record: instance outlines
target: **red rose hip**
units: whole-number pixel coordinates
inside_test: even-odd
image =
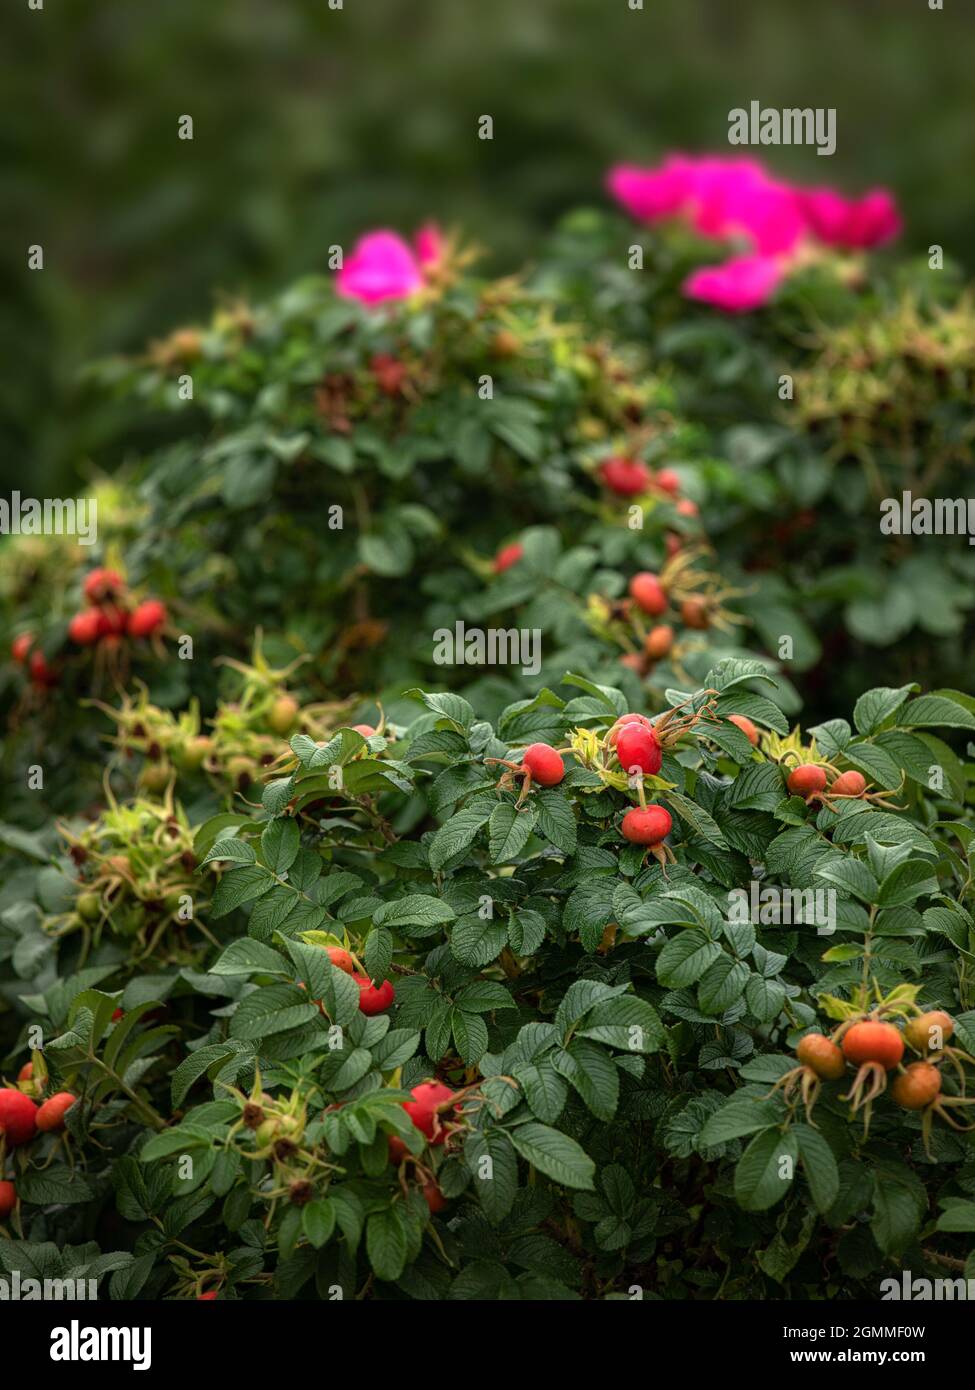
[[[18,1089],[12,1088],[0,1089],[0,1135],[5,1136],[9,1146],[17,1146],[28,1142],[35,1136],[37,1125],[37,1107],[31,1099]]]
[[[787,779],[787,788],[791,793],[805,797],[821,792],[825,789],[827,781],[826,773],[822,768],[812,764],[799,765],[791,771]]]
[[[507,545],[498,551],[494,558],[493,569],[496,574],[502,573],[522,559],[524,552],[523,546],[518,542]]]
[[[535,743],[526,748],[522,757],[522,764],[530,773],[534,782],[544,787],[550,787],[559,784],[565,776],[565,768],[563,760],[557,751],[549,745],[542,743]]]
[[[662,750],[653,731],[640,724],[631,723],[620,730],[616,743],[616,748],[621,767],[629,774],[635,769],[645,774],[656,774],[660,769],[662,761]]]
[[[36,1117],[37,1130],[44,1132],[56,1132],[62,1130],[65,1126],[65,1114],[75,1103],[78,1097],[68,1092],[59,1092],[44,1101],[39,1108]]]
[[[621,829],[624,838],[632,843],[649,846],[659,844],[672,830],[672,816],[663,806],[651,805],[644,808],[636,807],[630,809],[623,818]]]
[[[134,638],[146,638],[161,630],[167,621],[167,610],[164,603],[157,599],[147,599],[138,605],[128,618],[127,629],[130,636]]]
[[[661,616],[667,609],[670,603],[667,594],[658,576],[649,572],[640,572],[631,579],[628,592],[642,611],[653,616]]]
[[[394,988],[391,982],[387,980],[382,982],[379,986],[375,986],[367,976],[354,974],[352,978],[356,981],[360,991],[360,998],[359,1005],[360,1011],[367,1015],[374,1015],[382,1012],[391,1006],[394,1000],[395,994]]]
[[[628,497],[640,495],[648,490],[653,480],[650,470],[642,461],[621,457],[614,457],[604,461],[599,470],[601,478],[606,487],[619,496]]]

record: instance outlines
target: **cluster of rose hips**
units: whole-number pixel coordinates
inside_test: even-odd
[[[86,576],[83,591],[87,606],[72,617],[67,628],[68,639],[79,647],[96,647],[108,656],[113,656],[125,640],[157,639],[168,621],[166,606],[160,599],[148,598],[135,604],[119,571],[97,567]],[[26,666],[32,683],[36,689],[48,689],[58,684],[58,671],[49,663],[32,632],[23,632],[13,639],[10,655],[17,664]]]
[[[662,864],[671,861],[672,856],[662,845],[673,826],[671,814],[664,806],[646,803],[642,777],[658,775],[661,767],[664,748],[674,745],[701,718],[698,714],[682,717],[673,709],[660,718],[656,725],[645,715],[635,712],[625,714],[615,721],[605,737],[605,749],[618,760],[619,768],[629,778],[638,778],[636,788],[640,804],[625,812],[620,827],[621,834],[629,843],[645,846]],[[533,786],[554,787],[563,781],[566,771],[563,754],[574,750],[559,750],[546,743],[534,743],[525,748],[519,757],[510,759],[488,758],[484,762],[503,766],[506,770],[497,784],[499,792],[520,786],[516,807],[521,807]]]
[[[167,612],[164,602],[155,598],[148,598],[131,607],[131,596],[122,575],[114,569],[98,568],[87,574],[83,587],[87,607],[73,616],[68,627],[68,637],[78,645],[86,647],[101,643],[107,651],[117,648],[125,637],[133,639],[150,639],[163,631],[167,621]]]
[[[834,800],[853,799],[869,801],[881,806],[896,809],[883,792],[871,792],[867,781],[863,774],[854,769],[839,773],[828,765],[808,763],[796,766],[787,776],[787,787],[790,793],[801,797],[810,805],[816,801],[835,811]],[[827,767],[834,780],[829,780]]]
[[[67,1091],[56,1092],[38,1104],[20,1086],[37,1089],[33,1076],[33,1062],[27,1062],[18,1073],[18,1087],[8,1086],[0,1089],[0,1173],[4,1149],[27,1145],[40,1133],[57,1133],[64,1130],[66,1113],[78,1098],[72,1093]],[[14,1209],[18,1200],[14,1181],[2,1180],[0,1184],[0,1220],[5,1219]]]
[[[680,478],[674,470],[665,468],[655,473],[641,460],[626,456],[613,456],[603,461],[598,468],[599,479],[609,491],[620,497],[631,498],[654,493],[668,497],[675,501],[675,509],[679,515],[691,518],[698,516],[698,508],[692,500],[680,496],[681,487]]]
[[[853,1114],[863,1108],[868,1126],[872,1103],[887,1089],[889,1072],[898,1071],[889,1091],[893,1101],[903,1109],[923,1112],[923,1133],[927,1145],[931,1122],[936,1114],[957,1130],[972,1128],[958,1124],[948,1109],[973,1104],[975,1099],[965,1096],[966,1076],[962,1063],[975,1061],[963,1052],[945,1045],[954,1033],[955,1022],[945,1011],[918,1012],[902,1029],[875,1015],[847,1019],[830,1037],[814,1032],[803,1036],[796,1049],[799,1065],[781,1077],[772,1091],[781,1088],[787,1097],[798,1087],[809,1119],[823,1081],[838,1081],[846,1075],[847,1063],[858,1068],[845,1099],[851,1100]],[[943,1094],[941,1068],[946,1061],[952,1064],[959,1079],[961,1095]],[[921,1055],[921,1059],[902,1065],[906,1044]]]
[[[655,473],[641,460],[614,456],[604,461],[598,470],[600,479],[606,488],[618,496],[626,498],[654,494],[673,500],[678,514],[686,518],[695,518],[698,514],[698,507],[691,499],[680,497],[681,480],[675,470],[664,468]],[[524,550],[520,542],[513,542],[499,549],[491,563],[495,574],[503,573],[523,558]],[[666,542],[668,554],[672,557],[682,548],[683,539],[674,533],[669,533]]]
[[[403,1102],[403,1108],[416,1128],[424,1135],[430,1148],[445,1146],[456,1135],[467,1131],[461,1119],[462,1112],[458,1100],[469,1092],[456,1091],[444,1083],[436,1081],[425,1081],[411,1088],[412,1101]],[[446,1208],[447,1201],[431,1168],[423,1161],[414,1156],[404,1141],[394,1134],[388,1137],[389,1159],[399,1167],[402,1184],[406,1190],[406,1167],[411,1164],[422,1186],[422,1193],[432,1215]]]
[[[357,969],[358,961],[354,955],[342,947],[331,946],[326,948],[332,965],[350,975],[357,985],[360,993],[359,1008],[362,1013],[370,1016],[383,1012],[391,1006],[395,999],[395,989],[390,980],[385,980],[376,986],[369,976]],[[313,1001],[324,1014],[323,1002],[319,999]]]
[[[47,660],[42,650],[35,645],[36,641],[35,633],[25,632],[18,635],[11,644],[11,656],[16,664],[27,667],[31,683],[38,690],[45,690],[56,686],[59,679],[58,672]]]

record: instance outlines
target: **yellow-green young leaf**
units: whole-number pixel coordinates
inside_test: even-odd
[[[843,943],[826,951],[821,958],[824,962],[840,962],[859,958],[863,956],[865,949],[864,944],[850,943]]]

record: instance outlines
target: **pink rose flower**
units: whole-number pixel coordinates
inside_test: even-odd
[[[720,239],[742,237],[750,241],[755,251],[764,256],[793,251],[803,235],[805,224],[800,203],[794,190],[772,179],[760,163],[749,159],[707,159],[700,162],[693,184],[692,202],[692,223],[699,232]]]
[[[443,258],[446,248],[445,240],[437,223],[427,222],[416,233],[414,237],[414,245],[417,258],[421,267],[427,268],[437,265]]]
[[[772,257],[756,255],[734,257],[719,265],[700,268],[687,277],[682,288],[689,298],[710,304],[730,313],[748,312],[765,305],[783,279],[785,272],[781,264]]]
[[[682,210],[690,196],[694,169],[693,162],[677,155],[668,157],[659,170],[643,169],[630,165],[619,165],[610,170],[607,179],[607,189],[620,205],[636,219],[648,222],[674,215]]]
[[[649,223],[668,216],[683,216],[698,233],[719,240],[744,238],[759,257],[791,255],[804,238],[814,238],[828,245],[864,249],[882,244],[900,232],[902,224],[894,199],[887,190],[877,189],[854,201],[829,188],[802,190],[772,177],[761,162],[749,157],[671,155],[656,169],[622,164],[611,169],[606,182],[610,193],[633,217]]]
[[[885,189],[872,190],[858,200],[850,200],[831,188],[808,190],[801,195],[804,213],[814,236],[825,244],[855,249],[865,249],[885,243],[900,233],[903,224],[893,196]]]
[[[406,298],[422,286],[423,279],[419,263],[412,249],[397,233],[387,230],[377,230],[360,237],[336,277],[336,292],[343,297],[357,299],[369,306],[385,301]]]

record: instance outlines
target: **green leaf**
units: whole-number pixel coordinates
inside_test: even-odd
[[[431,693],[415,688],[405,691],[406,697],[418,699],[460,733],[467,733],[473,724],[475,717],[474,711],[469,702],[459,695],[451,693]]]
[[[792,1129],[785,1132],[773,1129],[757,1135],[750,1143],[736,1166],[734,1182],[735,1197],[745,1211],[765,1211],[783,1198],[794,1180],[794,1173],[799,1151],[798,1141]]]
[[[913,683],[899,688],[880,687],[867,691],[858,698],[854,710],[854,725],[861,734],[868,735],[876,732],[885,721],[893,716],[903,705],[910,694],[919,688]]]
[[[179,1065],[173,1074],[171,1082],[171,1099],[174,1107],[181,1107],[189,1091],[195,1082],[212,1068],[217,1066],[242,1050],[239,1044],[230,1041],[203,1047],[188,1055]]]
[[[735,1139],[766,1130],[780,1122],[782,1115],[781,1106],[770,1100],[759,1100],[752,1096],[744,1094],[734,1096],[706,1121],[701,1131],[700,1142],[704,1147],[714,1148]]]
[[[236,837],[218,839],[202,861],[201,867],[215,860],[223,860],[232,861],[239,864],[253,864],[256,859],[256,854],[250,843]]]
[[[518,1175],[516,1155],[506,1132],[497,1130],[473,1130],[465,1140],[463,1155],[465,1164],[473,1176],[473,1188],[488,1219],[493,1224],[497,1224],[507,1217],[515,1201],[518,1188]]]
[[[742,995],[750,973],[748,966],[743,962],[735,960],[730,956],[722,952],[717,959],[709,966],[700,981],[698,989],[698,1002],[702,1012],[711,1015],[721,1015]]]
[[[95,1193],[80,1171],[63,1166],[46,1168],[41,1170],[31,1169],[17,1176],[16,1186],[18,1198],[26,1204],[41,1206],[72,1204],[94,1201]]]
[[[479,1015],[454,1008],[451,1013],[451,1026],[454,1043],[458,1053],[465,1065],[471,1066],[480,1061],[488,1047],[488,1030],[483,1018]]]
[[[657,960],[656,969],[657,977],[661,984],[674,989],[684,988],[697,982],[711,965],[723,954],[721,948],[716,942],[709,940],[700,928],[687,928],[679,935],[666,943]]]
[[[552,1063],[558,1073],[572,1085],[588,1108],[597,1118],[607,1122],[613,1119],[617,1109],[619,1092],[619,1074],[608,1052],[597,1043],[581,1038],[575,1038],[568,1047],[555,1049],[551,1055]]]
[[[248,902],[261,896],[275,886],[274,879],[268,869],[258,863],[227,871],[220,880],[214,892],[208,912],[210,919],[217,919],[228,914]]]
[[[366,1245],[369,1261],[377,1277],[383,1281],[397,1281],[405,1268],[407,1256],[407,1241],[406,1230],[398,1207],[387,1207],[371,1213],[366,1221]]]
[[[939,883],[930,863],[922,860],[907,860],[894,868],[885,878],[881,886],[878,901],[880,906],[886,908],[906,905],[914,902],[918,897],[936,895],[939,891]]]
[[[598,1002],[586,1015],[578,1036],[607,1044],[623,1051],[645,1054],[656,1052],[663,1046],[665,1039],[664,1027],[656,1010],[646,1001],[633,994],[625,994]]]
[[[460,809],[436,831],[430,843],[429,860],[432,869],[439,870],[452,858],[463,851],[472,843],[481,827],[490,819],[496,807],[490,803]]]
[[[531,802],[519,811],[509,802],[501,802],[492,811],[489,822],[489,851],[491,862],[495,864],[508,863],[519,855],[530,837],[535,823],[536,813]]]
[[[539,792],[533,797],[533,804],[537,812],[537,831],[564,853],[570,855],[575,852],[577,841],[577,825],[572,805],[565,794],[555,789],[547,789]]]
[[[496,959],[507,943],[507,927],[503,921],[495,918],[482,918],[477,914],[468,914],[456,921],[450,933],[450,950],[456,959],[469,966],[481,967]]]
[[[325,1245],[331,1237],[336,1225],[336,1210],[334,1205],[328,1198],[312,1200],[304,1208],[302,1214],[302,1229],[310,1242],[317,1250]]]
[[[368,934],[365,941],[362,954],[365,965],[371,979],[380,981],[388,977],[393,955],[393,936],[388,930],[374,927]]]
[[[434,927],[452,922],[456,915],[453,909],[440,899],[425,894],[410,894],[384,904],[376,910],[373,920],[375,926],[395,927]]]
[[[231,1019],[230,1028],[231,1037],[244,1040],[256,1040],[294,1028],[315,1018],[318,1012],[316,1006],[308,1000],[307,992],[300,991],[295,985],[282,983],[260,988],[244,998]]]
[[[545,919],[540,913],[531,909],[520,909],[513,913],[508,924],[508,938],[512,951],[521,956],[529,956],[535,954],[540,948],[545,940],[547,928]]]
[[[968,1234],[975,1233],[975,1202],[968,1200],[958,1198],[950,1199],[950,1203],[937,1220],[937,1229],[946,1232]]]
[[[294,862],[300,847],[300,835],[297,822],[289,818],[277,818],[268,823],[261,836],[262,854],[269,868],[279,876],[285,875]]]
[[[728,849],[728,844],[720,828],[711,815],[695,802],[673,790],[669,790],[660,796],[695,833],[722,849]]]
[[[815,875],[836,884],[847,892],[852,894],[864,902],[871,905],[877,902],[879,887],[876,879],[865,863],[851,855],[832,855],[818,862],[815,869]]]
[[[793,1133],[798,1144],[800,1157],[815,1205],[819,1212],[825,1214],[831,1208],[839,1193],[840,1180],[836,1159],[821,1131],[807,1124],[798,1123],[793,1126]]]
[[[922,695],[912,701],[900,712],[899,725],[905,728],[943,727],[975,729],[975,714],[955,696],[955,692],[944,691]]]
[[[288,962],[278,951],[252,938],[244,937],[232,942],[210,968],[210,973],[217,975],[247,975],[255,973],[290,974]]]
[[[519,1155],[545,1175],[561,1185],[575,1189],[590,1190],[594,1188],[595,1165],[578,1143],[569,1136],[548,1126],[535,1122],[530,1122],[504,1131]]]

